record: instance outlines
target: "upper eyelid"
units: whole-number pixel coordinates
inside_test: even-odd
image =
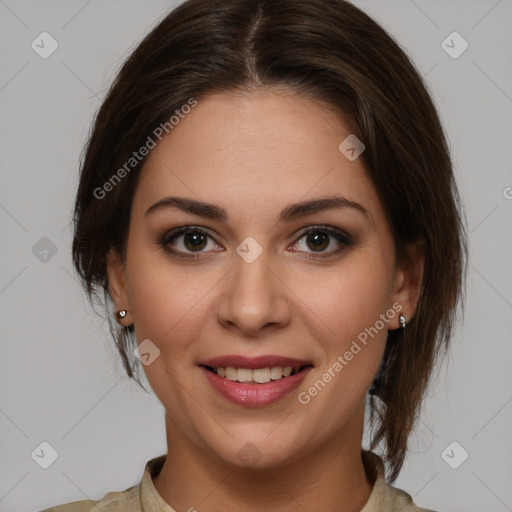
[[[342,229],[331,226],[319,224],[316,224],[296,230],[293,236],[302,236],[312,231],[321,231],[323,230],[328,232],[345,236],[351,239],[351,235]],[[193,224],[187,224],[165,231],[162,238],[164,238],[168,235],[174,236],[186,233],[188,231],[194,231],[201,232],[215,239],[215,237],[209,228],[204,227]]]

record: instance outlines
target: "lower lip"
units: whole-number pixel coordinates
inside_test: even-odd
[[[215,389],[228,400],[238,405],[249,406],[261,406],[270,404],[279,400],[289,394],[297,388],[312,367],[308,367],[304,369],[296,374],[263,384],[255,384],[241,383],[224,378],[209,370],[204,367],[200,367],[206,377],[214,389]]]

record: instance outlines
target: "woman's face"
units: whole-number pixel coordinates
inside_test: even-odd
[[[382,360],[388,329],[399,328],[399,310],[408,318],[413,312],[405,269],[395,264],[394,242],[381,205],[360,158],[353,159],[352,150],[340,145],[352,132],[336,115],[316,103],[285,90],[269,89],[245,95],[219,94],[203,98],[151,152],[140,177],[132,207],[125,265],[113,259],[109,263],[109,283],[118,308],[128,309],[140,345],[147,379],[165,408],[172,433],[231,464],[267,467],[289,461],[322,446],[350,441],[360,445],[365,397]],[[338,203],[306,207],[297,206],[335,198]],[[183,226],[193,226],[188,233],[172,233]]]

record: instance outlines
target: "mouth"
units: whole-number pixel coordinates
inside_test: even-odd
[[[252,357],[234,356],[222,356],[204,361],[198,364],[210,386],[230,402],[243,406],[264,406],[283,399],[297,389],[308,373],[314,366],[311,361],[294,359],[285,357],[272,355]]]
[[[308,368],[313,368],[312,363],[300,366],[277,366],[252,369],[251,368],[235,367],[230,366],[226,367],[214,367],[206,365],[201,365],[207,370],[214,373],[220,377],[234,382],[250,384],[267,384],[273,381],[278,381],[289,377],[295,375]]]

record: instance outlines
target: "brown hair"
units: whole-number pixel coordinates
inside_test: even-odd
[[[385,461],[390,469],[389,481],[393,482],[400,472],[407,450],[407,440],[419,416],[420,407],[439,356],[446,353],[455,325],[457,307],[463,303],[467,253],[467,236],[447,143],[435,106],[418,71],[399,45],[373,19],[345,0],[188,0],[169,13],[143,40],[124,63],[97,114],[83,156],[74,214],[73,262],[92,304],[96,296],[107,309],[107,318],[128,375],[140,384],[138,363],[134,357],[133,327],[122,328],[110,317],[106,257],[110,247],[125,255],[130,209],[143,158],[100,199],[98,192],[147,140],[155,130],[185,104],[213,92],[251,91],[255,88],[284,85],[320,101],[344,114],[354,134],[367,146],[361,157],[388,216],[399,258],[406,243],[423,238],[426,242],[425,268],[417,310],[405,329],[389,331],[382,365],[370,389],[370,419],[373,429],[370,450],[385,440]]]

